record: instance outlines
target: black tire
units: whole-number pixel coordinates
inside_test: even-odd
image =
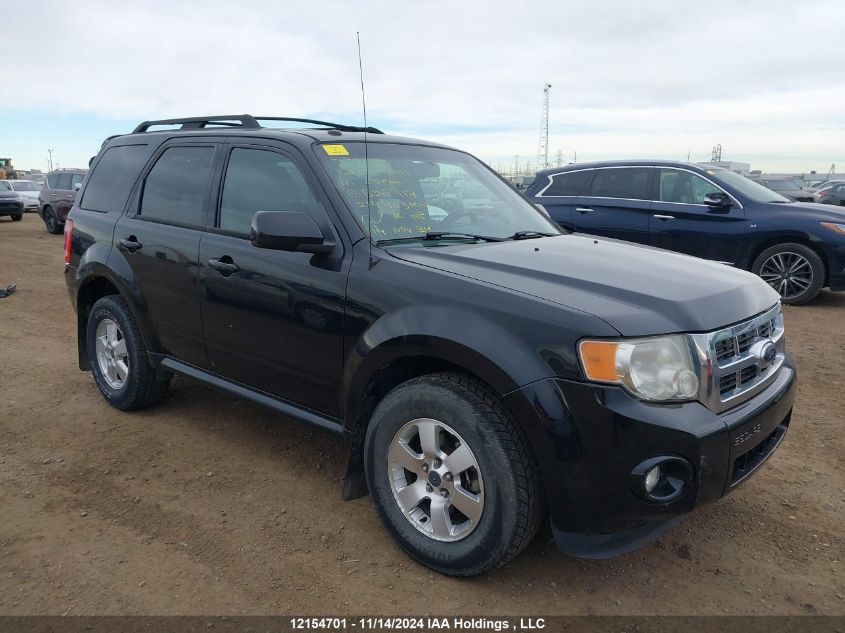
[[[793,305],[803,305],[813,300],[824,285],[826,270],[823,262],[817,253],[811,248],[799,243],[781,243],[773,246],[763,251],[755,260],[752,267],[752,272],[762,278],[781,294],[781,299],[784,304]],[[769,261],[780,256],[784,258],[803,258],[807,266],[802,265],[801,274],[811,274],[811,279],[802,279],[801,283],[809,282],[803,290],[797,291],[795,286],[788,283],[784,289],[783,279],[772,276],[771,270],[776,270],[777,266],[773,269]]]
[[[17,214],[19,215],[12,215],[11,218],[13,222],[17,222],[22,220],[23,216],[22,214]]]
[[[365,440],[365,466],[368,485],[380,518],[400,547],[422,564],[449,576],[474,576],[501,566],[521,552],[535,536],[546,513],[536,463],[522,432],[495,395],[486,386],[467,376],[453,373],[441,373],[413,379],[393,389],[377,406],[370,421]],[[409,422],[419,418],[429,418],[446,424],[459,434],[475,456],[483,481],[483,509],[475,527],[462,539],[447,542],[436,540],[414,525],[400,507],[394,495],[387,456],[395,434]]]
[[[86,328],[87,351],[96,385],[108,403],[118,409],[125,411],[136,410],[155,404],[164,396],[169,386],[169,379],[160,381],[155,371],[149,364],[142,335],[124,299],[118,295],[111,295],[99,299],[94,305],[89,316]],[[101,368],[97,358],[96,335],[98,326],[106,318],[116,323],[125,342],[129,368],[125,383],[121,388],[113,388]]]
[[[60,223],[56,214],[52,207],[45,207],[43,211],[43,217],[48,233],[53,234],[61,234],[63,231],[63,225]]]

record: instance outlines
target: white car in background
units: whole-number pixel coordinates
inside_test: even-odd
[[[26,212],[37,212],[39,203],[38,198],[39,193],[42,187],[39,183],[31,180],[6,180],[5,182],[10,186],[12,190],[20,194],[24,203],[24,208]]]

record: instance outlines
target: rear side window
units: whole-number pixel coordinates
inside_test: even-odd
[[[81,208],[96,211],[121,211],[125,205],[132,187],[147,154],[147,145],[114,146],[106,150],[100,159],[90,177],[80,204]]]
[[[284,155],[273,151],[239,148],[234,148],[231,153],[226,172],[221,203],[219,228],[248,235],[253,216],[259,211],[304,211],[314,216],[320,206],[296,165]]]
[[[203,208],[209,184],[214,147],[171,147],[162,154],[146,178],[141,201],[140,212],[141,218],[188,226],[199,226],[203,224]]]
[[[653,169],[632,167],[623,168],[597,169],[587,195],[591,197],[620,198],[625,199],[650,200],[650,180]]]
[[[594,170],[580,170],[578,171],[566,172],[552,176],[552,181],[549,187],[543,192],[542,196],[579,196],[589,181]]]
[[[63,190],[71,190],[71,175],[66,173],[63,174],[59,174],[54,177],[55,184],[53,188]]]

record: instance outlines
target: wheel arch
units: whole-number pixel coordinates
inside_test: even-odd
[[[548,376],[549,368],[543,365],[541,357],[511,332],[478,314],[468,314],[459,309],[440,306],[415,306],[413,310],[403,310],[381,317],[361,335],[348,355],[344,373],[344,434],[349,447],[349,459],[343,493],[344,499],[353,499],[368,494],[363,475],[363,452],[364,440],[371,416],[379,401],[392,389],[406,381],[423,375],[447,371],[466,375],[488,387],[491,392],[501,397],[532,381]],[[455,329],[455,323],[472,322],[474,327]],[[459,339],[456,331],[462,331]]]
[[[75,304],[77,315],[77,331],[79,366],[84,371],[90,370],[90,360],[88,355],[86,330],[88,318],[92,307],[100,298],[110,295],[119,295],[128,305],[131,315],[138,325],[148,353],[155,349],[156,341],[147,319],[143,316],[146,311],[129,267],[122,273],[105,264],[111,263],[109,255],[97,252],[101,250],[95,245],[86,251],[77,273]],[[128,271],[129,278],[124,277]]]
[[[757,242],[752,249],[747,264],[747,270],[752,270],[754,263],[761,254],[767,249],[780,244],[793,243],[800,244],[813,250],[819,257],[824,267],[825,275],[823,287],[829,286],[830,266],[828,260],[827,254],[817,238],[809,234],[801,233],[794,234],[781,234],[768,237]]]

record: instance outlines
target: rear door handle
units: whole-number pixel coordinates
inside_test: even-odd
[[[675,219],[675,216],[670,215],[666,215],[656,214],[652,216],[657,219],[663,220],[663,221]]]
[[[239,271],[239,267],[231,261],[225,261],[222,259],[209,259],[208,262],[209,266],[219,271],[225,275],[229,275],[238,271]]]
[[[120,239],[118,243],[125,248],[131,253],[141,249],[143,245],[133,236],[126,238]]]
[[[590,208],[578,207],[580,208],[576,208],[576,211],[580,213],[585,214],[594,212],[594,209]]]

